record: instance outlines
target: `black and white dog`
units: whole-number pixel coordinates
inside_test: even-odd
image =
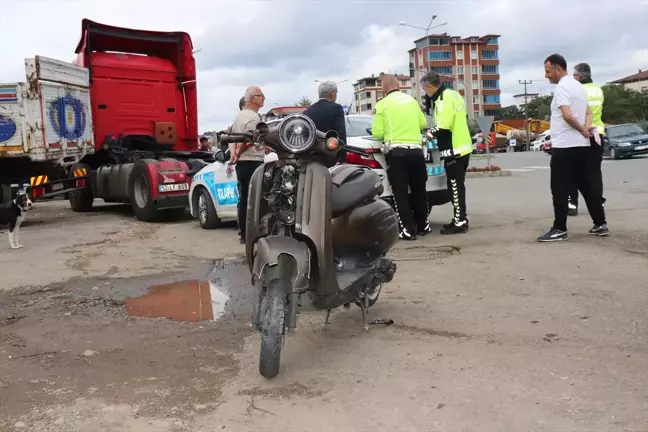
[[[17,193],[15,200],[8,203],[0,204],[0,225],[8,225],[9,231],[8,231],[10,247],[14,249],[22,248],[23,247],[18,240],[20,226],[24,220],[28,211],[31,210],[33,204],[26,192],[22,190]]]

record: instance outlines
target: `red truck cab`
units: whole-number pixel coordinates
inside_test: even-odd
[[[95,198],[102,198],[107,202],[131,203],[138,220],[155,221],[161,212],[182,213],[188,205],[188,194],[192,175],[205,165],[213,155],[198,151],[198,136],[196,70],[191,38],[186,32],[163,32],[122,28],[107,25],[84,19],[82,23],[82,34],[76,50],[77,56],[75,63],[88,69],[90,76],[90,95],[96,151],[76,167],[90,172],[88,188],[70,195],[71,207],[77,211],[87,211]]]

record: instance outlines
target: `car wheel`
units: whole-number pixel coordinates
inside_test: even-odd
[[[203,229],[215,229],[221,227],[221,221],[218,216],[211,197],[206,188],[201,187],[198,192],[196,206],[198,219],[200,224]]]
[[[619,160],[620,158],[620,157],[617,153],[614,148],[610,148],[610,158],[615,160]]]

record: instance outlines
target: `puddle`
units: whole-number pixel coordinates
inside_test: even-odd
[[[126,299],[124,302],[126,311],[129,316],[156,318],[166,318],[177,321],[211,321],[216,320],[224,314],[226,305],[230,298],[223,284],[223,279],[219,278],[208,281],[200,280],[193,280],[153,286],[147,294],[139,297]]]

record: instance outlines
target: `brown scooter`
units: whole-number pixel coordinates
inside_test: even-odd
[[[361,151],[344,145],[333,130],[326,133],[317,130],[312,120],[301,114],[293,114],[277,122],[258,124],[255,131],[247,134],[220,134],[221,146],[233,142],[247,142],[269,147],[277,153],[278,160],[264,164],[255,171],[250,184],[246,228],[246,255],[254,286],[258,288],[258,297],[252,322],[261,334],[261,343],[259,371],[265,378],[274,378],[279,372],[281,351],[286,330],[291,333],[296,329],[300,295],[308,293],[314,308],[327,311],[326,324],[333,309],[354,303],[361,308],[365,330],[369,330],[367,310],[376,303],[383,284],[392,280],[397,266],[385,256],[398,239],[399,232],[397,215],[389,204],[379,198],[383,191],[382,181],[374,171],[358,165],[338,165],[329,169],[314,160],[316,155],[333,157],[343,146],[347,151],[365,155]]]

